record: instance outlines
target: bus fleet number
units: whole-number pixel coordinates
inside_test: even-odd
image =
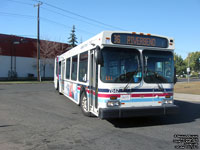
[[[109,93],[118,93],[119,91],[119,89],[109,89]]]

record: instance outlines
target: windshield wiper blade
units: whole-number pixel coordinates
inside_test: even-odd
[[[131,73],[130,78],[130,80],[129,80],[124,88],[124,90],[127,89],[128,85],[130,84],[133,79],[133,75],[138,73],[140,71],[132,71],[134,72],[129,72]],[[126,73],[126,75],[127,75],[127,74]]]
[[[158,77],[158,74],[155,72],[153,72],[153,77],[155,78],[153,78],[155,82],[158,86],[159,90],[164,91],[164,88],[160,85],[157,77]]]
[[[124,90],[127,89],[128,86],[132,80],[132,76],[131,78],[128,82],[124,88]]]

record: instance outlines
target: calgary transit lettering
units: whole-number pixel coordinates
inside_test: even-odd
[[[154,38],[138,37],[130,36],[127,36],[127,44],[132,45],[148,46],[152,46],[152,47],[156,46],[156,39]]]

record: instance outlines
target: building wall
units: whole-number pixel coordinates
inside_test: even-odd
[[[16,65],[16,69],[17,77],[21,78],[25,78],[29,76],[28,75],[33,74],[33,77],[37,77],[37,62],[36,58],[37,54],[37,40],[35,39],[16,36],[12,35],[0,34],[0,80],[6,78],[10,79],[9,78],[11,74],[10,71],[15,72],[15,63]],[[42,58],[46,58],[45,77],[53,77],[54,69],[54,59],[56,56],[61,54],[67,51],[69,46],[68,44],[51,41],[41,40],[40,43],[40,50],[41,70],[40,74],[42,78],[44,74],[43,67],[43,62]],[[12,63],[12,70],[11,67],[11,61]],[[13,78],[17,79],[16,77]],[[15,60],[16,57],[16,62]]]
[[[24,78],[28,77],[28,74],[33,74],[35,78],[36,76],[37,78],[37,60],[36,58],[24,57],[16,57],[16,69],[17,77],[22,78]],[[9,72],[11,69],[11,56],[1,56],[0,54],[0,78],[8,78],[9,76]],[[54,71],[54,60],[52,59],[46,59],[47,63],[45,69],[45,77],[53,77]],[[42,78],[44,73],[43,68],[43,61],[41,60],[41,70],[40,74]],[[15,62],[13,58],[12,69],[14,71]]]

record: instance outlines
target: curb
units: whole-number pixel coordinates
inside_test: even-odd
[[[200,100],[190,100],[182,98],[178,98],[176,97],[173,99],[177,101],[181,101],[194,102],[200,102]]]

